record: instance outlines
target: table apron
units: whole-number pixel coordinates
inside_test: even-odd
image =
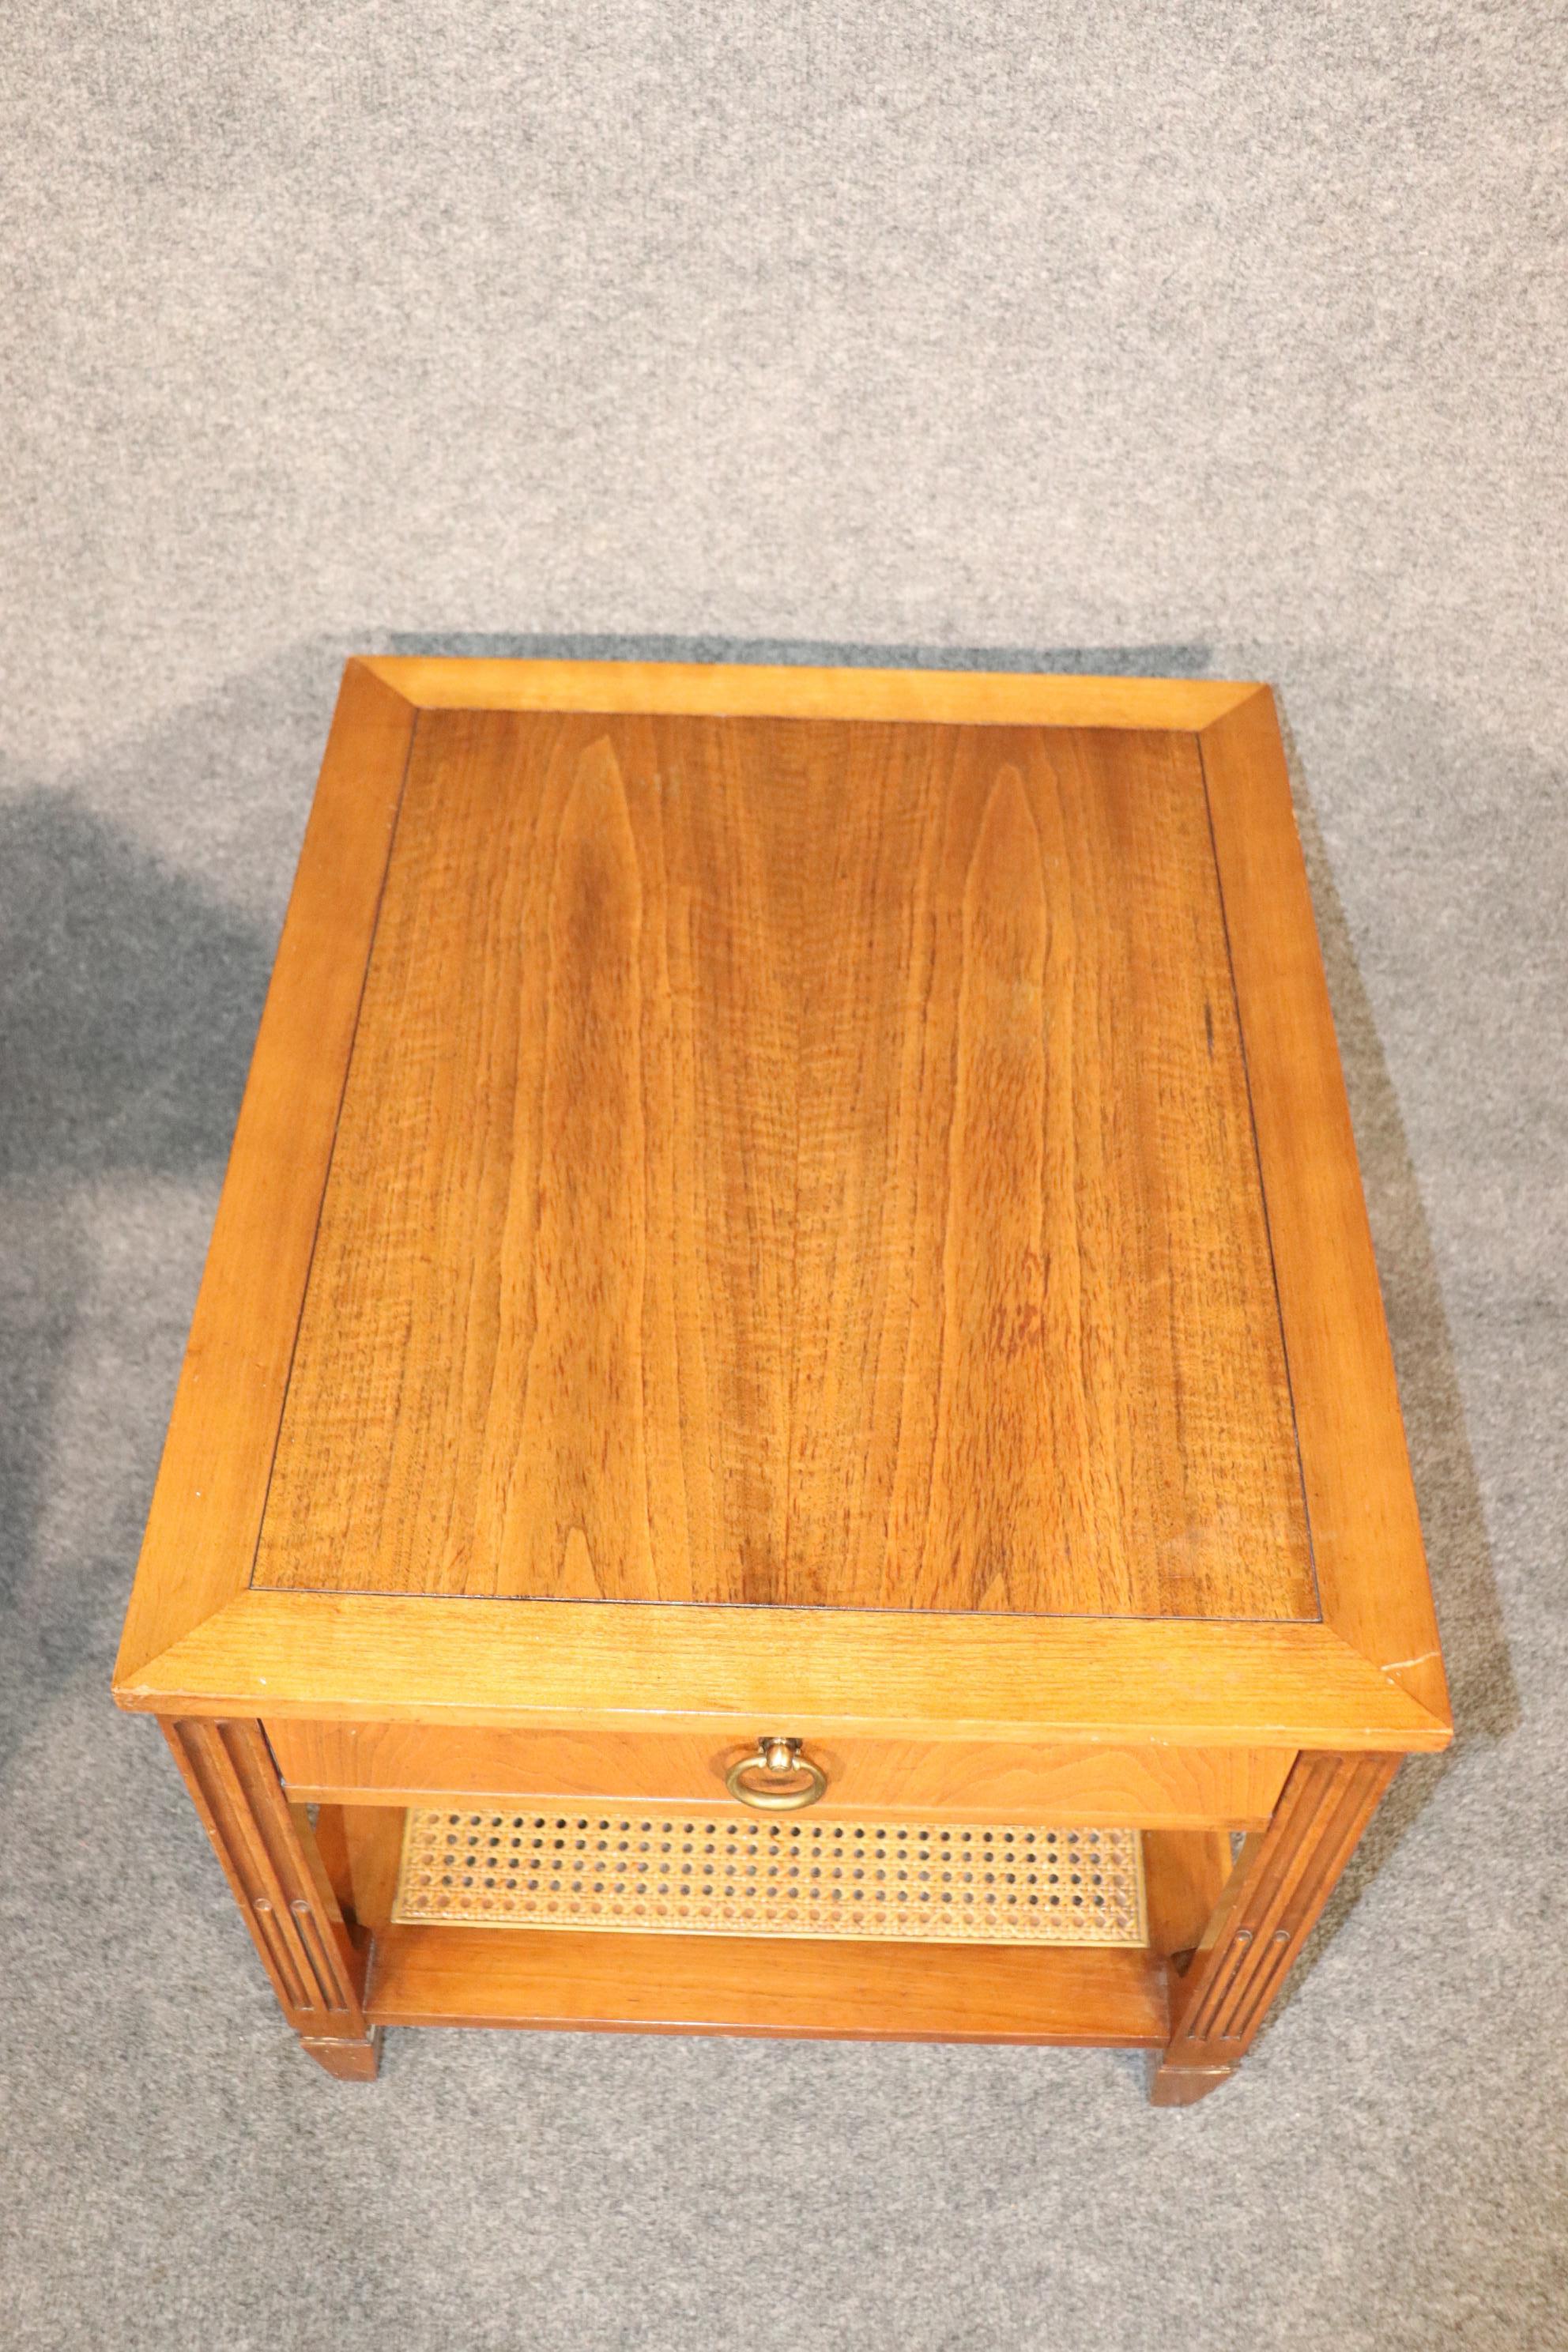
[[[1097,1826],[1252,1828],[1268,1822],[1295,1752],[1287,1748],[1100,1746],[946,1739],[916,1741],[812,1735],[806,1749],[827,1778],[817,1813],[896,1818],[921,1815]],[[789,1734],[787,1723],[748,1726],[732,1738],[637,1728],[576,1732],[492,1729],[289,1719],[267,1722],[266,1731],[289,1796],[296,1801],[414,1804],[452,1797],[634,1801],[661,1808],[728,1806],[724,1777],[764,1733]]]

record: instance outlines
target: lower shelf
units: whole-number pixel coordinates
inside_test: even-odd
[[[1161,2047],[1168,2033],[1164,1962],[1144,1947],[1064,1947],[784,1939],[722,1936],[395,1926],[377,1935],[367,2005],[371,2021],[384,2025],[450,2025],[870,2040]]]

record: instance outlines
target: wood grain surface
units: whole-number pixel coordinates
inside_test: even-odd
[[[352,1938],[303,1809],[287,1801],[261,1727],[252,1721],[165,1720],[162,1726],[286,2015],[320,2058],[315,2042],[349,2040],[366,2045],[363,2063],[374,2070],[362,2000],[368,1959],[365,1943]]]
[[[629,1725],[723,1741],[780,1726],[827,1738],[1400,1751],[1443,1747],[1451,1730],[1394,1376],[1279,730],[1268,689],[1217,683],[376,659],[349,664],[247,1088],[115,1675],[120,1704],[161,1714],[613,1733]],[[487,983],[463,1001],[451,1059],[410,1017],[468,985],[471,946],[439,921],[405,962],[362,1065],[358,1017],[388,971],[377,917],[411,742],[432,807],[392,856],[397,891],[442,890],[439,793],[476,838],[518,826],[517,806],[485,802],[487,743],[553,726],[564,757],[609,740],[626,809],[604,902],[637,971],[577,970],[552,1030]],[[467,1498],[434,1447],[437,1536],[420,1537],[425,1464],[385,1438],[396,1402],[332,1392],[327,1319],[299,1331],[342,1106],[362,1128],[361,1194],[445,1181],[417,1132],[442,1104],[481,1139],[424,1226],[402,1202],[330,1197],[348,1369],[407,1354],[425,1402],[488,1417],[500,1334],[531,1383],[530,1479],[547,1423],[552,1545],[580,1573],[603,1471],[616,1499],[689,1403],[699,1419],[606,1555],[634,1590],[652,1552],[677,1599],[626,1607],[435,1595],[403,1577],[436,1559],[453,1595],[490,1592],[472,1530],[508,1522],[504,1430],[466,1440],[499,1465],[490,1490]],[[843,791],[810,785],[808,759],[773,768],[796,802],[765,810],[728,752],[666,776],[644,757],[653,722],[582,717],[642,709],[668,730],[745,711],[751,740],[858,738],[857,789],[874,793],[884,832],[868,843]],[[1085,1525],[1090,1479],[1050,1497],[1019,1573],[1118,1614],[1014,1614],[1015,1528],[1032,1510],[1028,1415],[1121,1449],[1107,1551],[1068,1560],[1049,1544]],[[985,1001],[1007,1017],[973,1070],[1044,1106],[1054,1255],[1019,1267],[1019,1209],[956,1166],[958,1143],[1028,1175],[1018,1131],[989,1139],[984,1086],[959,1087],[959,1013]],[[504,928],[522,901],[451,873],[465,923],[502,921],[479,950],[538,990],[573,896],[597,937],[597,887],[556,776],[529,822],[552,856],[524,940]],[[1260,1391],[1225,1355],[1237,1312],[1271,1358],[1252,1207],[1260,1170],[1323,1622],[1312,1622],[1294,1498],[1270,1550],[1268,1465],[1282,1478],[1278,1365]],[[299,1336],[321,1353],[314,1448],[297,1442],[261,1567],[286,1583],[318,1504],[344,1544],[309,1554],[322,1589],[247,1591]],[[542,1200],[516,1178],[541,1143],[546,1074],[566,1169],[642,1167],[641,1225],[627,1245],[605,1198]],[[1159,859],[1135,940],[1203,977],[1201,1005],[1179,986],[1135,1041],[1117,960],[1125,919],[1095,840],[1124,892]],[[398,1474],[386,1523],[408,1538],[368,1570],[355,1478],[340,1475],[363,1424]],[[643,1103],[630,1143],[573,1092],[593,1032]],[[1227,1580],[1254,1618],[1123,1614],[1127,1553],[1175,1526],[1174,1552],[1132,1564],[1163,1607],[1205,1609]],[[1003,1336],[1046,1366],[1065,1330],[1082,1343],[1048,1412],[1007,1361],[985,1391],[982,1341]],[[1062,1139],[1059,1055],[1098,1004],[1101,1071]],[[903,736],[939,736],[953,804],[928,832],[924,793],[888,753]],[[1196,1324],[1136,1227],[1172,1219],[1201,1265]],[[992,1461],[957,1423],[993,1393],[1001,1422],[995,1510],[979,1514],[942,1468],[984,1489]],[[1220,1003],[1206,1105],[1190,1118],[1195,1010],[1209,1053],[1219,911],[1234,1012]],[[1069,860],[1044,820],[1099,790],[1095,761],[1122,777]],[[452,1293],[464,1216],[503,1234],[469,1302]],[[739,976],[744,1026],[710,1018],[728,927],[761,968]],[[691,1608],[705,1588],[847,1597],[843,1608]],[[994,1537],[1009,1556],[967,1616],[906,1606],[936,1588],[974,1596]],[[578,1244],[597,1234],[643,1253],[640,1322],[609,1257]],[[745,847],[716,887],[680,865],[699,837]],[[1104,1372],[1104,1307],[1130,1315],[1124,1400]],[[903,933],[868,952],[863,908],[902,892]],[[1095,1172],[1121,1168],[1129,1105],[1145,1129],[1118,1206]],[[1167,1325],[1209,1355],[1196,1417]],[[815,1233],[759,1277],[782,1226],[800,1236],[790,1152]],[[580,1403],[594,1387],[626,1404],[625,1425],[594,1435]],[[553,1284],[589,1310],[590,1330],[537,1311]],[[924,1466],[904,1443],[920,1410],[946,1433]],[[408,1327],[375,1329],[369,1293],[388,1281]],[[1213,834],[1207,866],[1192,841],[1197,762]],[[1064,989],[1027,1043],[1037,971]],[[1204,1503],[1220,1484],[1239,1514],[1226,1544]],[[1258,1165],[1237,1149],[1242,1050]],[[606,1352],[599,1317],[642,1351],[631,1369]],[[346,1087],[379,1053],[389,1092]],[[806,853],[805,816],[832,834],[826,865]],[[921,992],[937,977],[947,1010],[929,1024]],[[353,1586],[394,1559],[385,1598]],[[1176,1433],[1182,1462],[1133,1451]],[[1100,1228],[1112,1213],[1129,1223],[1119,1256]],[[716,1284],[747,1292],[709,1318]],[[523,759],[487,771],[521,791]],[[752,1049],[773,1098],[752,1100]],[[1212,1450],[1207,1412],[1235,1416]],[[803,1539],[839,1532],[833,1560]],[[907,1605],[859,1606],[874,1585]],[[1237,1483],[1226,1447],[1255,1456]]]
[[[921,721],[943,723],[1198,730],[1260,692],[1257,683],[1227,680],[792,666],[527,660],[458,656],[361,656],[362,666],[416,708]]]
[[[1441,1721],[1448,1718],[1447,1686],[1393,1360],[1335,1034],[1272,695],[1261,693],[1222,718],[1200,738],[1248,1059],[1250,1083],[1323,1614],[1339,1633]]]
[[[349,665],[249,1079],[116,1674],[119,1703],[159,1714],[288,2014],[330,2073],[369,2081],[384,2021],[1163,2046],[1155,2099],[1185,2105],[1226,2077],[1262,2019],[1402,1753],[1447,1744],[1447,1700],[1354,1147],[1271,697],[1233,683],[375,659]],[[672,1805],[715,1798],[726,1765],[764,1732],[801,1736],[828,1775],[826,1810],[1135,1822],[1144,1826],[1151,1945],[1141,1952],[876,1946],[388,1927],[403,1802],[447,1791]],[[1232,1873],[1227,1825],[1254,1828]]]
[[[1296,1759],[1268,1829],[1246,1840],[1236,1867],[1187,1967],[1172,1990],[1172,2035],[1151,2091],[1156,2105],[1187,2105],[1218,2086],[1248,2048],[1398,1768],[1397,1756],[1304,1753]]]
[[[1293,1756],[1288,1749],[1059,1747],[1035,1742],[896,1741],[813,1738],[808,1752],[828,1782],[813,1817],[940,1815],[1087,1826],[1254,1826],[1267,1821]],[[641,1730],[521,1733],[421,1725],[268,1721],[268,1739],[292,1799],[322,1803],[417,1803],[445,1795],[593,1801],[631,1800],[666,1809],[698,1804],[741,1815],[745,1809],[725,1794],[728,1769],[755,1752],[755,1738],[718,1739]]]
[[[1317,1615],[1289,1398],[1201,764],[1193,738],[1165,733],[450,711],[421,716],[388,872],[256,1563],[257,1585],[306,1591],[1299,1620]]]
[[[1328,1627],[1316,1623],[736,1608],[395,1598],[247,1591],[116,1689],[121,1706],[167,1715],[257,1713],[271,1720],[310,1718],[502,1727],[802,1735],[1239,1747],[1417,1749],[1445,1747],[1452,1732]]]
[[[120,1652],[117,1676],[131,1675],[240,1591],[249,1576],[377,911],[416,714],[361,663],[350,662],[345,673],[268,993],[178,1386]]]
[[[1200,1944],[1233,1873],[1232,1843],[1228,1827],[1174,1829],[1151,1825],[1142,1839],[1149,1942],[1153,1951],[1163,1956],[1180,1956],[1184,1965]]]
[[[747,1937],[395,1927],[376,1939],[368,2013],[383,2024],[455,2024],[846,2039],[1160,2046],[1168,2032],[1163,1966],[1146,1950],[793,1941],[788,1945]]]

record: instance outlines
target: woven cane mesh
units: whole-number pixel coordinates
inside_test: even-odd
[[[741,1818],[695,1811],[670,1818],[599,1808],[570,1811],[410,1810],[395,1914],[400,1923],[696,1932],[761,1936],[1133,1946],[1145,1940],[1141,1844],[1136,1831],[921,1822],[889,1823]]]

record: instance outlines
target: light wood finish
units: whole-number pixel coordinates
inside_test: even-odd
[[[395,1927],[378,1941],[368,2007],[384,2024],[454,2024],[845,2039],[1160,2046],[1167,2030],[1163,1970],[1143,1951],[1111,1948],[1039,1950],[1026,1948],[779,1942],[728,1937],[638,1937],[588,1932]]]
[[[352,2041],[300,2035],[300,2047],[335,2079],[348,2083],[370,2083],[375,2080],[379,2066],[383,2029],[378,2024],[371,2028],[363,2040]]]
[[[1449,1721],[1447,1690],[1390,1348],[1327,990],[1271,695],[1260,694],[1226,715],[1200,738],[1250,1073],[1250,1087],[1292,1383],[1323,1617],[1335,1631],[1445,1726]]]
[[[581,1611],[505,1628],[487,1603],[453,1617],[440,1601],[397,1605],[240,1591],[256,1544],[263,1403],[276,1414],[303,1277],[270,1245],[259,1274],[246,1202],[281,1202],[285,1241],[302,1205],[313,1216],[349,1047],[301,959],[284,957],[273,993],[198,1314],[199,1343],[180,1393],[116,1685],[122,1703],[162,1711],[313,1713],[498,1722],[586,1721]],[[1049,727],[1095,720],[1155,730],[1194,725],[1207,774],[1252,1095],[1258,1107],[1269,1219],[1289,1229],[1296,1265],[1285,1321],[1310,1494],[1348,1496],[1406,1479],[1390,1428],[1388,1358],[1366,1259],[1352,1249],[1346,1289],[1342,1230],[1314,1253],[1310,1175],[1329,1155],[1344,1160],[1336,1181],[1355,1192],[1331,1032],[1318,1016],[1293,1022],[1283,1045],[1269,1028],[1268,942],[1272,891],[1295,853],[1283,759],[1267,691],[1217,687],[1199,710],[1187,686],[1134,681],[1136,711],[1082,704],[1083,680],[1033,681],[1028,716]],[[943,1637],[960,1685],[980,1679],[984,1694],[973,1709],[932,1670],[919,1676],[932,1727],[993,1730],[1032,1679],[1034,1706],[1017,1727],[1041,1737],[1401,1748],[1442,1746],[1449,1735],[1446,1703],[1431,1677],[1429,1599],[1418,1550],[1403,1539],[1376,1558],[1348,1507],[1317,1530],[1336,1556],[1325,1586],[1330,1626],[1173,1626],[1145,1652],[1139,1626],[1089,1628],[1119,1637],[1095,1659],[1053,1622],[1026,1657],[1003,1615],[984,1629],[998,1646],[981,1657]],[[389,808],[418,692],[444,704],[614,700],[729,708],[731,682],[671,671],[654,688],[553,666],[521,666],[508,681],[464,666],[350,665],[322,791],[331,807],[363,822],[360,860]],[[708,1612],[688,1637],[661,1629],[633,1655],[656,1670],[658,1711],[710,1721],[775,1709],[783,1694],[750,1657],[736,1699],[729,1697],[733,1637]],[[362,972],[370,932],[360,862],[318,810],[296,894],[298,905],[356,909],[335,931],[344,966]],[[857,1697],[826,1712],[838,1725],[863,1724],[868,1680],[887,1662],[868,1612],[843,1643],[827,1635]],[[1279,972],[1309,1000],[1322,984],[1300,881],[1283,900]],[[798,713],[862,709],[863,673],[844,687],[811,673],[781,673],[781,707]],[[1272,1063],[1293,1052],[1312,1062],[1300,1131],[1268,1111]],[[922,719],[975,720],[982,709],[971,679],[920,689]],[[309,1113],[268,1038],[288,1034],[316,1072]],[[1342,1475],[1318,1458],[1331,1444],[1370,1458]],[[286,1115],[253,1118],[251,1103],[287,1087]],[[1292,1331],[1314,1317],[1319,1335],[1297,1364]],[[1430,1705],[1402,1703],[1401,1681],[1419,1679]],[[1249,829],[1277,843],[1267,859],[1246,851]],[[921,1727],[895,1715],[878,1727],[913,1732]],[[1310,1128],[1311,1101],[1326,1107],[1321,1135]]]
[[[476,714],[426,717],[410,762],[252,1579],[258,1588],[1273,1619],[1318,1615],[1200,759],[1190,736],[826,724]]]
[[[116,1679],[126,1678],[212,1614],[248,1581],[381,890],[416,713],[360,664],[347,667],[268,994],[184,1363],[121,1648]]]
[[[1143,1838],[1147,1918],[1151,1948],[1158,1954],[1187,1960],[1202,1940],[1233,1874],[1232,1843],[1228,1828],[1177,1829],[1150,1828]]]
[[[343,1805],[329,1803],[315,1806],[315,1853],[342,1917],[352,1925],[359,1922],[360,1916],[355,1903],[352,1863],[345,1827],[346,1813]],[[261,1727],[290,1806],[310,1805],[314,1801],[303,1792],[288,1786],[267,1726]]]
[[[316,1853],[305,1811],[288,1803],[259,1725],[252,1722],[170,1721],[162,1726],[287,2017],[319,2062],[363,2080],[375,2069],[363,2004],[366,1953],[348,1933],[327,1869]],[[360,2054],[346,2057],[337,2045],[357,2042]]]
[[[799,719],[1190,731],[1205,727],[1261,690],[1247,682],[925,670],[611,662],[533,661],[427,656],[373,656],[362,666],[418,709]]]
[[[1183,1827],[1220,1822],[1240,1829],[1267,1822],[1293,1756],[1289,1749],[1046,1748],[1031,1743],[917,1743],[813,1739],[810,1753],[828,1780],[813,1818],[971,1817],[1046,1823]],[[394,1804],[427,1803],[445,1795],[634,1800],[673,1808],[699,1804],[742,1812],[725,1800],[726,1773],[755,1748],[755,1738],[711,1739],[646,1732],[527,1733],[433,1729],[423,1726],[268,1721],[267,1737],[294,1800],[362,1805],[369,1794]]]
[[[318,1712],[348,1717],[422,1712],[476,1722],[579,1719],[578,1624],[549,1643],[536,1624],[505,1633],[489,1611],[435,1623],[445,1603],[417,1604],[418,1631],[401,1612],[352,1613],[346,1601],[248,1592],[225,1601],[246,1580],[258,1492],[257,1450],[266,1412],[239,1409],[255,1363],[267,1370],[257,1392],[279,1401],[278,1340],[265,1338],[299,1316],[299,1276],[268,1260],[268,1283],[234,1258],[255,1257],[246,1218],[227,1205],[279,1185],[283,1155],[243,1123],[197,1324],[204,1371],[228,1367],[213,1416],[204,1416],[195,1359],[179,1400],[120,1668],[121,1702],[159,1710]],[[1420,1748],[1449,1738],[1446,1706],[1428,1672],[1429,1600],[1419,1557],[1407,1539],[1376,1560],[1346,1513],[1318,1530],[1335,1552],[1335,1572],[1326,1582],[1331,1640],[1314,1624],[1289,1629],[1289,1656],[1272,1642],[1275,1628],[1215,1628],[1224,1648],[1193,1656],[1141,1656],[1133,1632],[1133,1676],[1152,1711],[1139,1724],[1118,1724],[1139,1707],[1119,1704],[1129,1653],[1112,1648],[1097,1663],[1047,1635],[1029,1663],[1036,1686],[1031,1731],[1058,1738],[1119,1738],[1122,1731],[1159,1739]],[[1312,1381],[1334,1393],[1316,1408],[1302,1393],[1302,1370],[1290,1354],[1299,1417],[1320,1454],[1331,1432],[1359,1429],[1359,1381],[1369,1389],[1382,1444],[1388,1443],[1389,1370],[1370,1263],[1352,1250],[1348,1280],[1340,1232],[1314,1257],[1311,1174],[1327,1154],[1345,1160],[1338,1181],[1354,1190],[1354,1171],[1336,1114],[1319,1137],[1307,1123],[1289,1147],[1289,1119],[1268,1118],[1273,1062],[1289,1052],[1268,1044],[1270,969],[1239,945],[1236,985],[1254,1102],[1275,1143],[1265,1143],[1265,1192],[1271,1223],[1291,1229],[1298,1273],[1285,1324],[1306,1324],[1300,1298],[1337,1298],[1364,1339],[1352,1381],[1307,1349]],[[1209,702],[1198,710],[1188,686],[1136,681],[1135,713],[1084,705],[1082,679],[1034,679],[1029,717],[1058,727],[1089,719],[1156,730],[1194,723],[1208,777],[1226,921],[1236,940],[1268,940],[1271,881],[1285,852],[1269,866],[1240,854],[1239,835],[1255,827],[1293,848],[1284,761],[1266,691],[1204,686]],[[362,818],[385,822],[388,784],[415,713],[407,690],[443,703],[573,701],[574,684],[553,666],[524,666],[503,680],[458,666],[439,666],[439,674],[383,663],[350,667],[322,792],[341,808],[347,761]],[[284,956],[263,1031],[320,1040],[317,1102],[341,1090],[349,1040],[320,1019],[320,992],[300,959]],[[653,1634],[656,1659],[680,1665],[665,1688],[679,1716],[705,1711],[722,1681],[730,1634]],[[618,669],[609,682],[595,670],[576,679],[578,701],[662,701],[665,708],[731,706],[731,681],[662,672],[653,688]],[[782,673],[777,691],[797,713],[866,709],[864,673],[851,673],[847,688],[812,673]],[[332,825],[313,824],[296,897],[302,907],[345,904]],[[996,1654],[980,1662],[980,1677],[990,1688],[974,1731],[993,1727],[996,1699],[1010,1713],[1013,1670],[1025,1665],[1005,1617],[995,1616]],[[1303,891],[1284,900],[1285,977],[1310,998],[1317,956]],[[331,1123],[316,1112],[289,1121],[289,1151],[312,1213]],[[795,1642],[773,1643],[773,1677],[756,1700],[771,1716],[821,1689],[814,1672],[795,1678]],[[1314,1060],[1318,1101],[1334,1109],[1333,1041],[1317,1018],[1296,1022],[1286,1045]],[[920,689],[921,719],[976,719],[973,678]],[[349,970],[370,944],[361,900],[341,935],[341,962]],[[858,1630],[844,1649],[844,1663],[873,1670],[884,1662],[875,1638]],[[1399,1681],[1422,1676],[1432,1705],[1398,1708]],[[1307,1490],[1334,1497],[1331,1470],[1307,1457]],[[261,1060],[250,1094],[276,1094],[288,1071],[284,1055],[265,1087]],[[737,1705],[714,1707],[719,1716],[749,1712],[753,1695],[742,1690]],[[872,1652],[853,1662],[857,1641],[871,1638]],[[718,1639],[716,1658],[702,1658],[707,1639]],[[1399,1492],[1404,1465],[1388,1474]],[[209,1511],[214,1492],[229,1499]],[[839,1725],[861,1718],[842,1709]]]
[[[248,1592],[117,1691],[121,1705],[163,1713],[233,1712],[238,1703],[276,1721],[304,1717],[563,1728],[620,1727],[632,1717],[647,1727],[752,1737],[784,1724],[795,1734],[1258,1747],[1443,1748],[1450,1732],[1344,1643],[1320,1626],[806,1611],[403,1600]]]
[[[1173,1992],[1171,2037],[1152,2085],[1154,2104],[1186,2105],[1217,2086],[1239,2063],[1398,1767],[1397,1757],[1309,1754],[1297,1759],[1268,1830],[1246,1841],[1239,1861],[1191,1962]]]
[[[367,2080],[380,2020],[1139,2042],[1163,2049],[1157,2099],[1201,2097],[1244,2050],[1401,1753],[1447,1745],[1449,1714],[1364,1207],[1272,697],[1241,683],[374,659],[348,666],[244,1103],[117,1667],[118,1702],[161,1716],[289,2018],[329,2071]],[[833,1760],[841,1811],[1030,1809],[1146,1830],[1150,1948],[1136,1955],[795,1944],[787,1977],[766,1942],[387,1927],[400,1807],[531,1743],[541,1794],[615,1795],[714,1769],[764,1732],[804,1738]],[[1230,1828],[1266,1822],[1216,1902]],[[305,1765],[288,1802],[260,1724]]]
[[[332,1812],[340,1822],[346,1853],[353,1918],[361,1927],[376,1933],[391,1920],[401,1860],[405,1817],[402,1807],[346,1805],[338,1808],[321,1807],[322,1821]]]

